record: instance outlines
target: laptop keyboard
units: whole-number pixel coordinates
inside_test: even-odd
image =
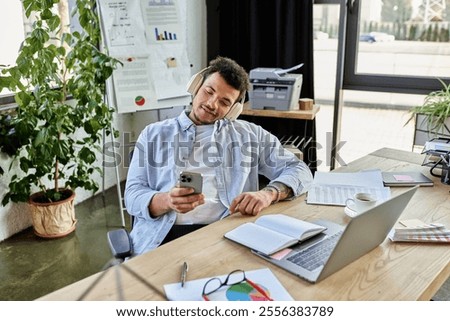
[[[291,256],[287,260],[297,265],[310,271],[314,270],[325,263],[336,244],[339,238],[343,231],[341,231],[315,244],[310,247]]]

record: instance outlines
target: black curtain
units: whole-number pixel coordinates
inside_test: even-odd
[[[292,73],[301,73],[303,77],[303,84],[300,97],[314,98],[313,75],[313,19],[312,15],[313,5],[313,0],[206,0],[207,6],[207,35],[208,61],[219,55],[229,57],[235,60],[249,72],[253,68],[261,67],[288,68],[301,63],[305,64],[302,68]]]
[[[260,67],[277,68],[288,68],[304,62],[304,67],[292,72],[303,74],[303,82],[300,97],[314,99],[313,72],[313,0],[206,0],[207,8],[207,47],[208,61],[220,55],[234,59],[249,72],[254,68]],[[295,119],[249,116],[240,115],[240,118],[255,122],[270,131],[281,139],[288,137],[302,137],[304,142],[300,148],[304,154],[304,159],[314,173],[317,167],[315,120],[300,121]]]

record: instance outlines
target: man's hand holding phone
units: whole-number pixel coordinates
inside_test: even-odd
[[[204,194],[196,194],[192,193],[192,188],[180,187],[175,187],[170,190],[169,195],[170,208],[180,213],[186,213],[192,210],[198,206],[204,204]]]
[[[149,205],[149,212],[152,217],[157,217],[163,215],[169,211],[173,210],[179,213],[186,213],[192,210],[198,206],[204,204],[204,194],[202,194],[202,174],[191,172],[181,172],[177,184],[169,192],[163,193],[158,193],[153,197],[152,201]]]
[[[180,173],[178,181],[177,186],[172,189],[169,194],[172,209],[180,213],[186,213],[192,210],[196,207],[200,205],[204,204],[204,196],[202,193],[202,182],[203,184],[202,176],[200,173],[184,171]]]

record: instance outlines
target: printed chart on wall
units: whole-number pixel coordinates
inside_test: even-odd
[[[175,0],[99,0],[100,12],[106,46],[110,55],[120,60],[123,64],[112,75],[115,101],[118,112],[122,113],[184,105],[189,104],[191,98],[185,89],[190,77],[190,66],[187,55],[185,40],[185,19],[181,19],[186,14],[186,8],[182,6]]]
[[[174,97],[186,95],[186,85],[190,77],[190,69],[185,46],[185,37],[182,26],[181,13],[181,7],[173,0],[147,0],[142,7],[146,33],[152,49],[150,54],[151,68],[158,77],[154,82],[158,100],[162,100]]]

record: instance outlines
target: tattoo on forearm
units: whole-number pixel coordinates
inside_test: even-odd
[[[280,190],[281,194],[280,196],[280,200],[281,200],[292,197],[293,196],[293,192],[291,188],[282,183],[278,182],[275,182],[271,184],[274,185],[276,185]]]

